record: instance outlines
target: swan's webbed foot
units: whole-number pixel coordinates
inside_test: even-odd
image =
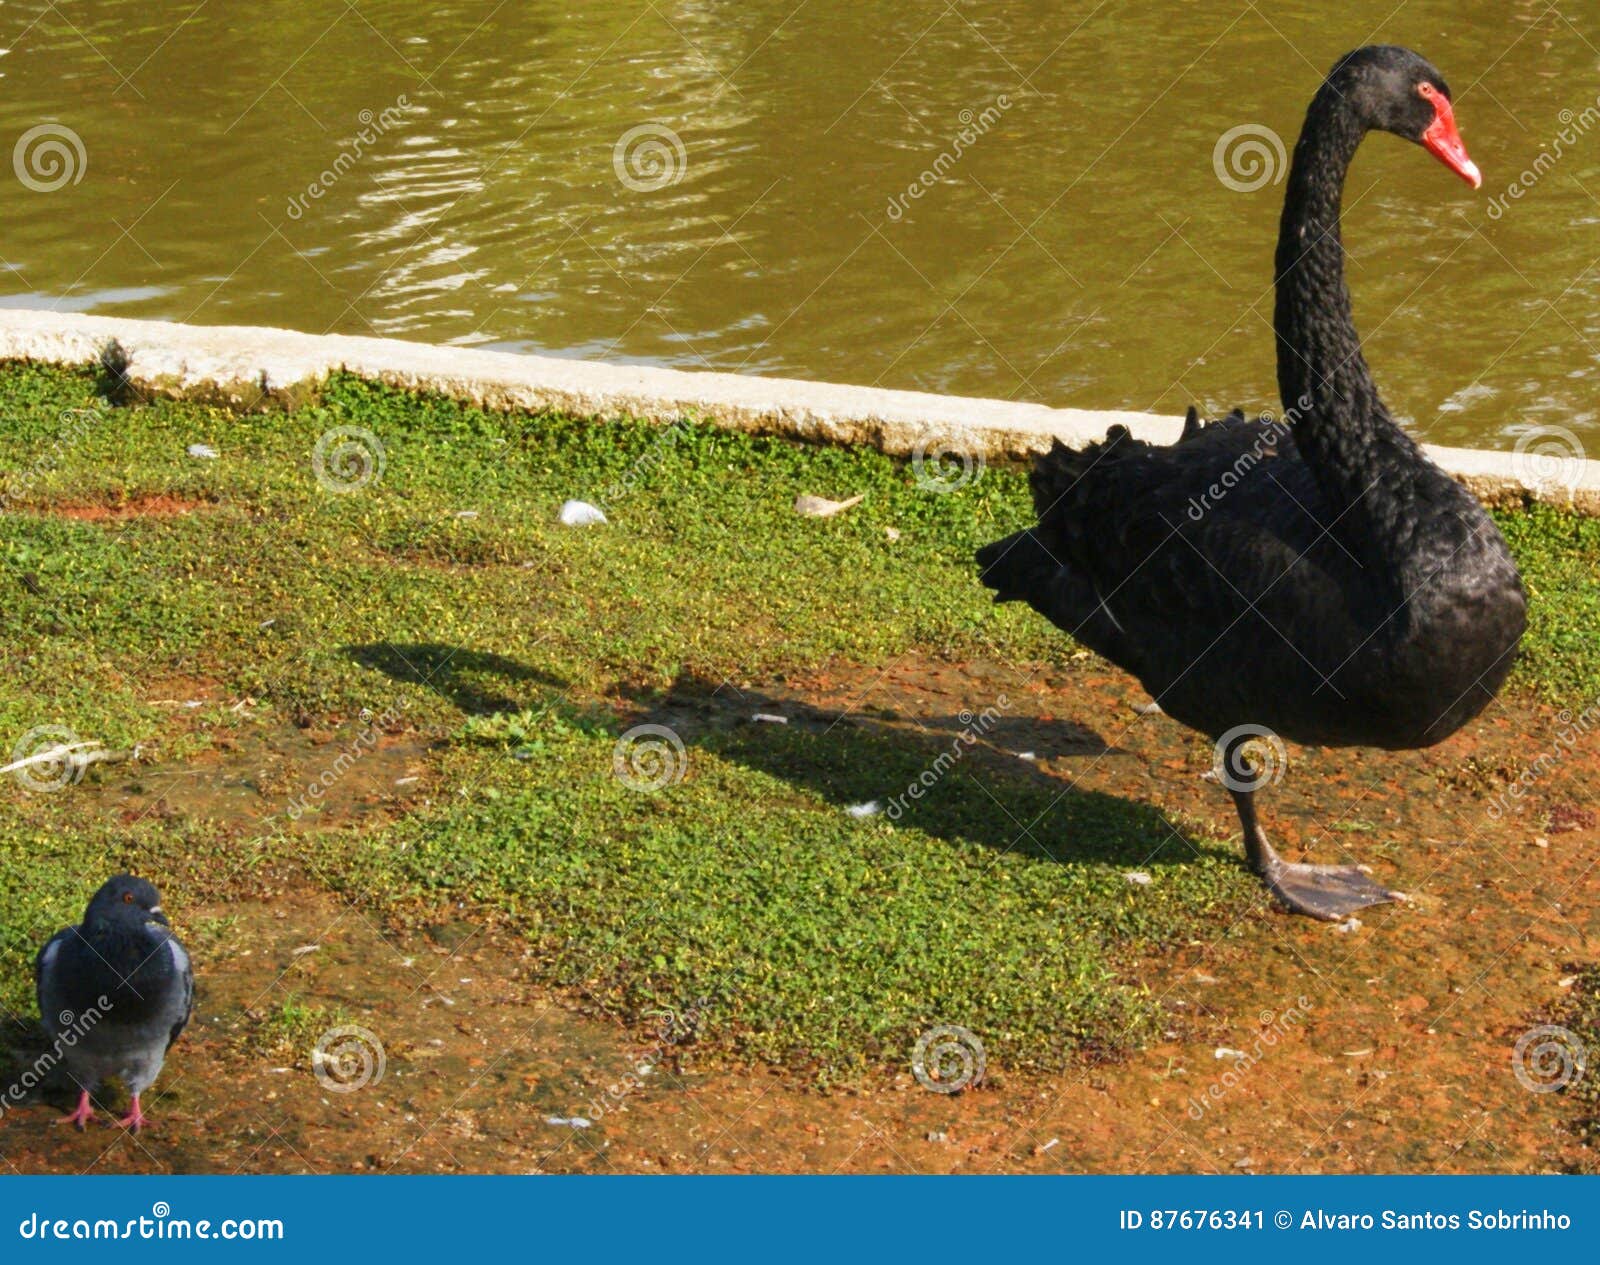
[[[1274,898],[1291,912],[1327,921],[1338,921],[1363,908],[1400,899],[1400,894],[1384,887],[1355,866],[1300,864],[1285,862],[1273,854],[1270,863],[1262,872],[1263,879]]]
[[[1292,863],[1284,861],[1272,848],[1256,817],[1251,790],[1231,789],[1243,826],[1247,858],[1276,900],[1290,912],[1328,921],[1338,921],[1361,909],[1402,899],[1402,895],[1382,886],[1357,867]]]

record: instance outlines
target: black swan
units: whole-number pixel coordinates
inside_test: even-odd
[[[1476,188],[1482,182],[1456,131],[1448,86],[1427,60],[1404,48],[1373,46],[1340,59],[1310,104],[1288,178],[1276,257],[1277,376],[1286,416],[1248,421],[1239,412],[1203,427],[1192,408],[1180,440],[1164,448],[1135,440],[1120,426],[1080,452],[1056,444],[1036,461],[1031,482],[1038,524],[978,551],[981,577],[1001,601],[1022,600],[1092,649],[1137,676],[1166,714],[1216,739],[1220,773],[1236,801],[1249,862],[1289,910],[1329,920],[1398,897],[1353,867],[1290,864],[1277,857],[1256,817],[1252,793],[1263,780],[1251,744],[1280,736],[1305,744],[1413,749],[1440,742],[1486,708],[1506,677],[1525,624],[1524,589],[1504,539],[1476,499],[1431,462],[1391,418],[1378,396],[1353,325],[1339,227],[1341,192],[1348,166],[1366,131],[1379,128],[1423,145]]]

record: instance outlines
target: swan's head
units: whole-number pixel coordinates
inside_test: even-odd
[[[1427,60],[1409,49],[1396,46],[1367,46],[1344,56],[1329,74],[1328,84],[1366,127],[1385,130],[1422,145],[1476,189],[1483,179],[1477,166],[1469,156],[1455,124],[1451,93],[1441,74]]]

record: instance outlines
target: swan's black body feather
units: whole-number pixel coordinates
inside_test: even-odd
[[[1147,445],[1116,427],[1103,442],[1075,451],[1059,444],[1037,460],[1031,481],[1039,524],[979,551],[982,580],[1003,600],[1023,600],[1086,645],[1135,675],[1168,714],[1213,737],[1241,724],[1261,725],[1305,743],[1408,748],[1436,743],[1483,709],[1504,679],[1525,620],[1521,585],[1501,535],[1474,499],[1405,440],[1375,460],[1371,474],[1397,492],[1382,548],[1350,538],[1286,425],[1234,415],[1201,427],[1191,424],[1173,446]]]

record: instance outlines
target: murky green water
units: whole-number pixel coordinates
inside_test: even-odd
[[[595,0],[583,5],[319,0],[249,4],[171,0],[0,3],[0,302],[215,323],[253,323],[1097,406],[1152,408],[1273,404],[1270,268],[1281,184],[1235,192],[1215,174],[1213,148],[1233,127],[1262,124],[1291,146],[1307,97],[1338,52],[1372,39],[1409,43],[1435,59],[1452,83],[1463,133],[1487,180],[1477,195],[1418,149],[1378,136],[1360,154],[1346,198],[1357,315],[1390,403],[1430,440],[1508,445],[1529,425],[1566,426],[1600,452],[1594,373],[1600,346],[1600,116],[1600,17],[1590,7],[1496,0],[1132,4],[1061,0],[945,4]],[[1494,202],[1570,121],[1564,153],[1519,201]]]

